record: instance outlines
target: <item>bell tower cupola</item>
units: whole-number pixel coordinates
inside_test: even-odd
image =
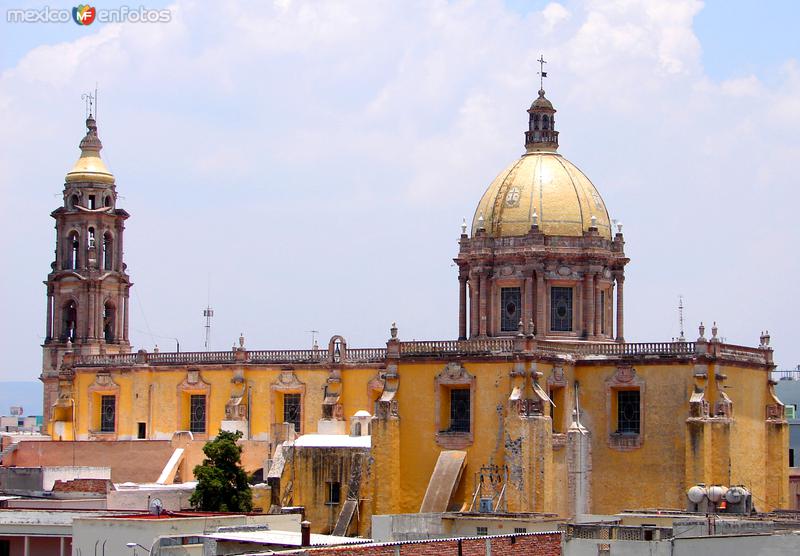
[[[558,148],[558,137],[559,133],[555,129],[555,120],[554,116],[556,112],[552,104],[545,96],[545,90],[539,89],[537,97],[528,109],[529,119],[529,123],[528,130],[525,134],[525,146],[527,152],[546,151],[556,151]]]
[[[128,322],[129,292],[132,285],[123,258],[123,238],[125,220],[130,216],[125,210],[118,208],[115,178],[100,157],[102,147],[95,118],[90,111],[86,120],[87,131],[80,143],[80,156],[65,177],[62,205],[50,214],[55,220],[56,237],[55,254],[46,282],[47,298],[45,336],[43,347],[44,414],[47,421],[55,398],[59,370],[64,353],[71,352],[82,354],[129,353]]]

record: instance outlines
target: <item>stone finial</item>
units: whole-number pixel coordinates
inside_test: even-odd
[[[617,221],[617,225],[616,223],[617,229],[617,233],[621,235],[622,233],[623,228],[623,224],[622,221]]]
[[[243,333],[244,332],[241,332],[238,340],[239,344],[239,348],[243,350],[245,346],[245,339]]]
[[[461,233],[462,235],[466,235],[467,227],[466,219],[464,217],[462,220],[461,229]]]
[[[705,331],[705,327],[702,321],[701,322],[699,326],[699,336],[698,341],[706,341],[705,337],[704,336]]]
[[[396,340],[397,339],[398,329],[396,323],[397,322],[393,322],[390,329],[390,335],[392,340]]]
[[[765,334],[764,339],[765,347],[768,347],[770,344],[771,337],[769,331],[767,330]]]
[[[520,320],[518,324],[518,332],[517,336],[520,337],[524,337],[524,327],[523,322],[520,318]]]
[[[537,213],[534,209],[532,216],[532,227],[538,227],[539,222],[539,218]]]
[[[597,217],[593,215],[591,217],[591,227],[593,228],[597,228]]]
[[[153,353],[159,353],[160,349],[159,351],[159,348],[157,344],[154,346]]]
[[[718,328],[715,321],[714,322],[713,320],[711,332],[712,330],[712,336],[711,341],[714,342],[719,342],[718,333]]]
[[[485,230],[485,220],[483,214],[483,212],[481,212],[478,219],[478,231]]]
[[[529,321],[528,326],[528,332],[530,336],[535,336],[535,325],[533,320],[532,317]]]

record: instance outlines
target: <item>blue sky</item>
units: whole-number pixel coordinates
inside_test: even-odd
[[[6,355],[0,365],[0,380],[34,379],[39,373],[45,299],[43,286],[53,251],[51,211],[59,204],[64,175],[73,163],[84,131],[81,93],[100,85],[99,123],[105,161],[116,175],[122,206],[132,214],[125,237],[126,258],[133,283],[131,331],[135,347],[168,349],[178,337],[184,350],[202,348],[203,310],[209,291],[216,310],[211,346],[227,350],[243,331],[251,348],[303,347],[310,342],[309,329],[320,329],[322,340],[341,332],[355,346],[382,345],[394,320],[402,338],[452,338],[456,332],[457,281],[452,264],[461,218],[470,219],[482,192],[496,174],[521,153],[525,111],[538,86],[536,57],[542,52],[549,61],[546,88],[558,111],[563,153],[591,177],[614,217],[624,221],[628,254],[626,335],[631,341],[666,340],[677,334],[677,297],[684,294],[690,338],[700,321],[716,321],[728,341],[754,346],[762,329],[770,328],[782,368],[800,363],[800,346],[794,346],[796,256],[796,161],[800,155],[800,78],[796,3],[660,1],[484,2],[227,2],[225,17],[189,0],[147,4],[148,9],[169,6],[174,18],[169,24],[0,24],[0,119],[8,127],[0,149],[0,234],[11,239],[3,253],[14,269],[0,276],[0,304],[16,316],[0,323]],[[35,7],[43,4],[5,2],[1,8]]]

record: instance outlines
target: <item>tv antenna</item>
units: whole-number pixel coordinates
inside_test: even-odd
[[[317,330],[312,330],[314,329],[306,331],[306,332],[311,334],[312,336],[312,349],[319,349],[319,347],[317,341],[317,336],[320,332]]]
[[[683,296],[679,294],[679,305],[678,303],[679,321],[680,335],[678,339],[679,342],[685,342],[686,340],[684,332],[684,309]]]

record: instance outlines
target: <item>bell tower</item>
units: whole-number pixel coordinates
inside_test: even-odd
[[[63,205],[52,212],[56,231],[55,257],[45,283],[47,290],[46,325],[41,379],[44,384],[44,413],[45,425],[49,422],[58,389],[58,375],[64,353],[71,351],[77,354],[129,353],[128,322],[129,292],[132,285],[123,260],[123,242],[124,224],[129,215],[126,211],[117,207],[115,179],[100,157],[101,142],[98,136],[95,118],[89,113],[86,121],[87,133],[80,143],[80,157],[66,176],[63,194]]]

